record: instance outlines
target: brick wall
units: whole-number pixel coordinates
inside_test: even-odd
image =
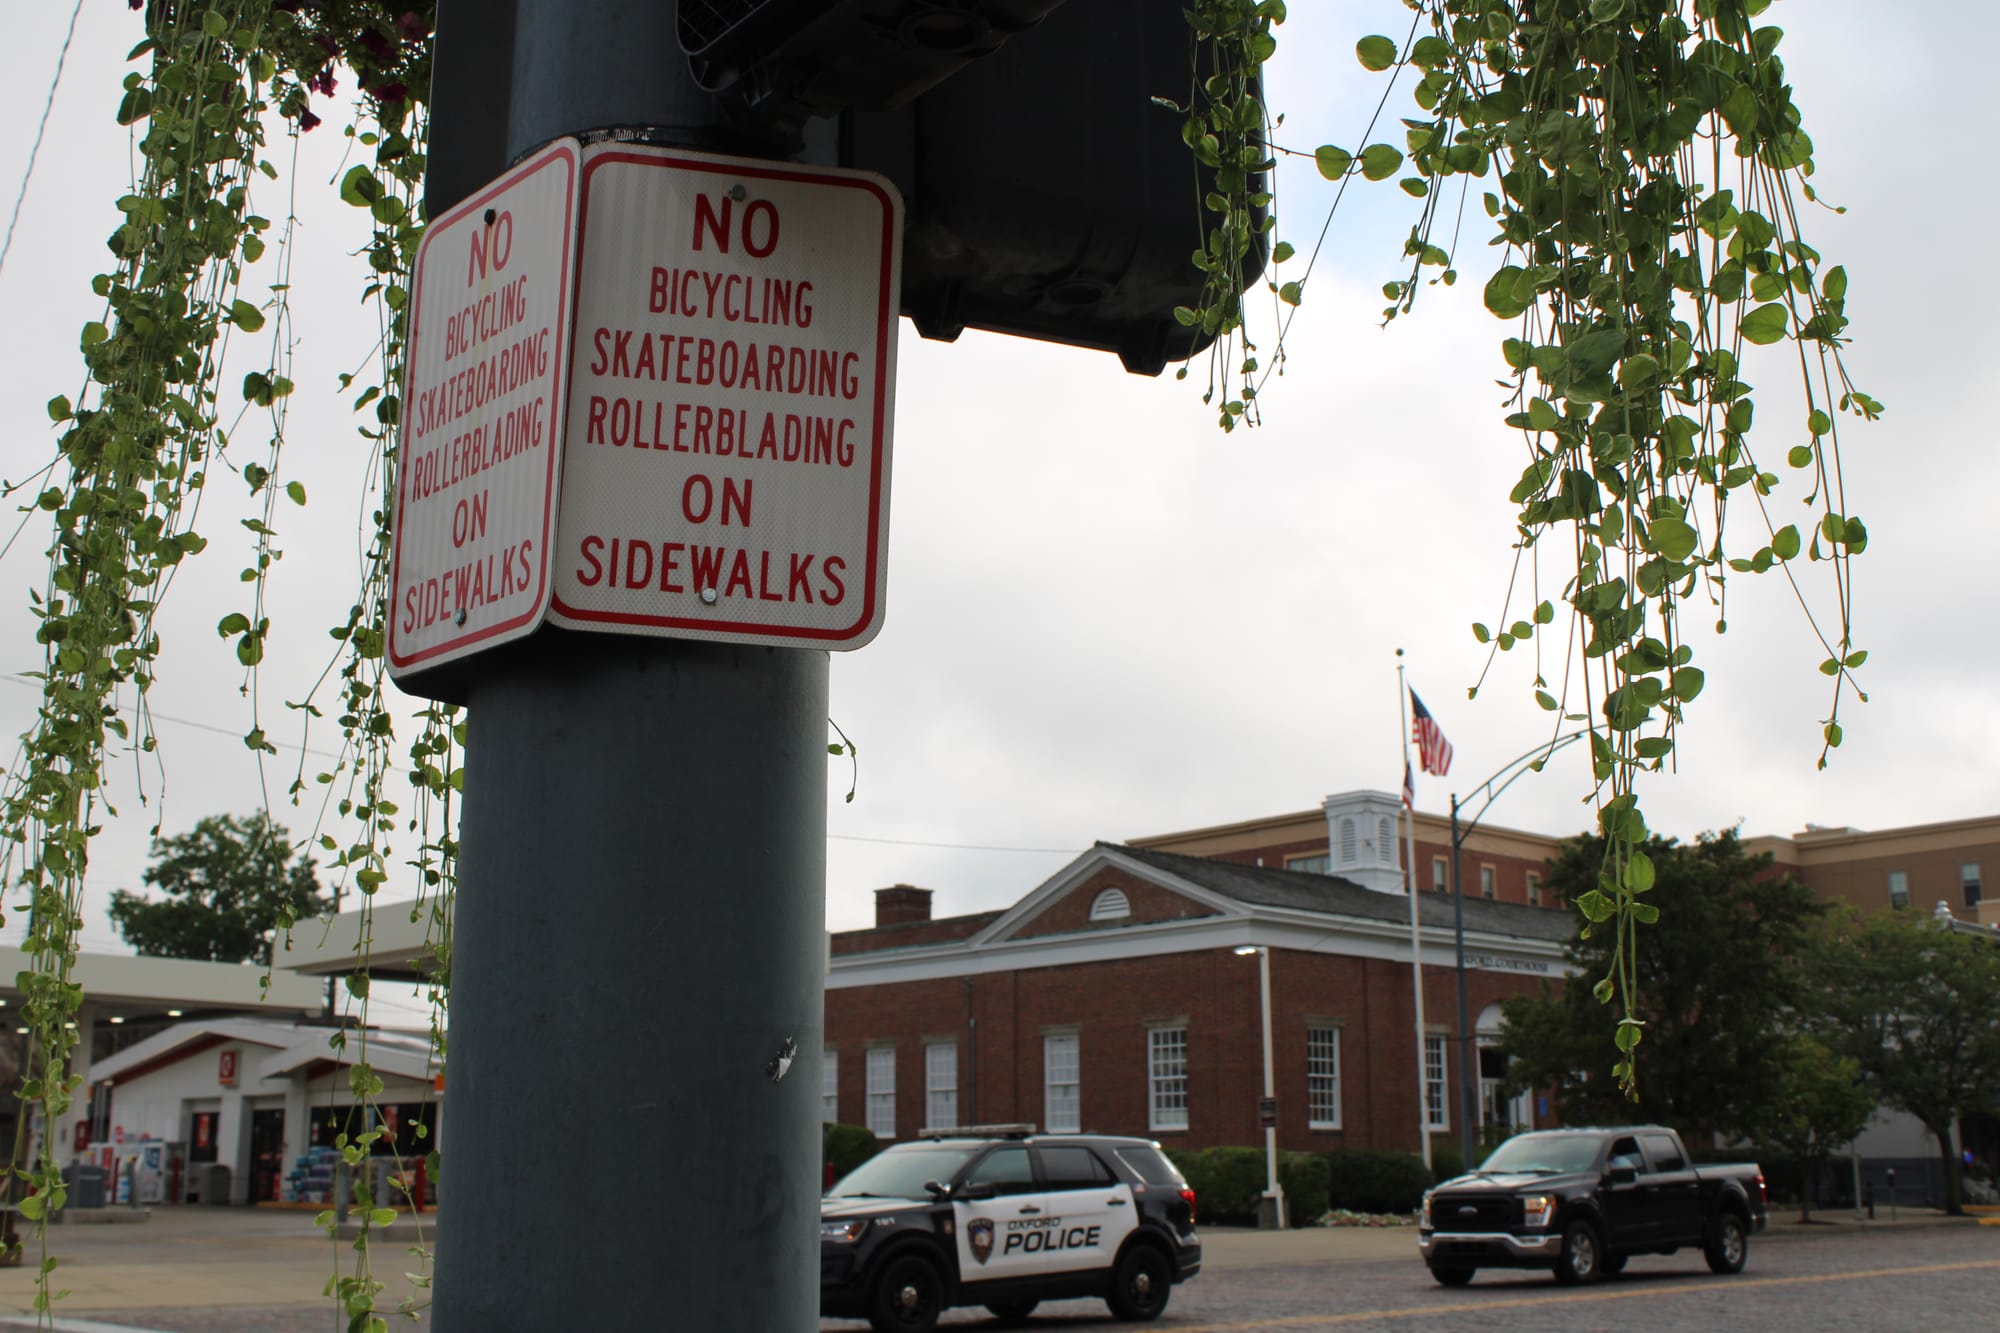
[[[866,1048],[891,1042],[896,1049],[897,1138],[911,1137],[924,1125],[926,1040],[957,1041],[959,1116],[964,1123],[1044,1122],[1043,1037],[1050,1032],[1075,1032],[1079,1036],[1081,1121],[1084,1130],[1148,1135],[1176,1147],[1261,1143],[1256,1104],[1263,1088],[1258,960],[1220,949],[954,978],[829,990],[826,999],[826,1042],[839,1051],[839,1116],[847,1122],[865,1123]],[[1388,960],[1278,950],[1272,954],[1274,1061],[1282,1148],[1317,1151],[1347,1146],[1417,1150],[1417,1050],[1412,1027],[1413,994],[1408,966]],[[1186,1026],[1188,1063],[1188,1129],[1156,1131],[1149,1123],[1148,1030],[1165,1025]],[[1341,1030],[1341,1128],[1335,1131],[1308,1128],[1307,1028],[1333,1025]],[[1540,987],[1536,978],[1469,971],[1468,1012],[1474,1022],[1487,1004]],[[1457,1028],[1453,971],[1426,969],[1426,1028],[1450,1033]],[[1458,1123],[1456,1051],[1451,1047],[1452,1122]]]

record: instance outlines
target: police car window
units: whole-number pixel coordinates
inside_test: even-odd
[[[1088,1148],[1080,1146],[1044,1147],[1040,1149],[1046,1187],[1051,1190],[1085,1188],[1112,1183],[1113,1177],[1109,1171]]]
[[[1646,1149],[1653,1160],[1655,1170],[1662,1172],[1685,1170],[1686,1163],[1671,1138],[1663,1135],[1645,1135]]]
[[[1627,1137],[1616,1140],[1612,1146],[1607,1165],[1612,1168],[1627,1168],[1643,1173],[1647,1168],[1636,1139]]]
[[[1121,1146],[1112,1150],[1122,1163],[1147,1185],[1178,1187],[1186,1182],[1180,1172],[1162,1152],[1149,1146]]]
[[[945,1182],[949,1180],[971,1154],[973,1148],[926,1144],[887,1150],[859,1166],[828,1192],[834,1197],[877,1197],[921,1199],[926,1197],[925,1181]]]
[[[1038,1188],[1028,1150],[1023,1146],[1004,1146],[992,1151],[969,1170],[963,1183],[977,1185],[994,1185],[1001,1194],[1032,1192]]]

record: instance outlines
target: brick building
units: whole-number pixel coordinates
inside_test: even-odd
[[[878,891],[876,926],[832,937],[826,1000],[824,1118],[871,1125],[884,1138],[906,1138],[928,1124],[1024,1121],[1059,1129],[1148,1134],[1176,1147],[1259,1143],[1262,1043],[1258,960],[1237,950],[1270,950],[1279,1146],[1289,1150],[1420,1146],[1419,1114],[1436,1142],[1457,1140],[1459,1039],[1475,1042],[1481,1123],[1504,1128],[1541,1121],[1541,1105],[1497,1099],[1499,1001],[1561,980],[1575,916],[1542,883],[1561,838],[1480,824],[1462,847],[1470,1034],[1457,1023],[1450,824],[1442,815],[1414,816],[1414,859],[1420,887],[1425,1070],[1421,1097],[1400,802],[1389,793],[1360,791],[1331,796],[1319,809],[1095,846],[1007,910],[933,920],[929,890],[902,885]],[[1981,876],[2000,861],[2000,815],[1871,833],[1841,828],[1745,840],[1825,898],[1875,911],[1945,902],[1963,918],[2000,925],[2000,899],[1984,901]],[[1902,1152],[1885,1141],[1870,1155]]]
[[[2000,815],[1875,831],[1814,826],[1790,837],[1764,836],[1746,839],[1746,848],[1753,853],[1769,852],[1778,868],[1792,872],[1824,901],[1843,902],[1866,912],[1907,908],[1931,912],[1942,902],[1958,920],[2000,927],[2000,896],[1988,901],[1983,893],[1984,877],[2000,866]]]
[[[1316,841],[1294,819],[1205,832],[1230,843],[1193,856],[1155,846],[1099,843],[1007,910],[932,920],[927,890],[903,886],[878,891],[876,926],[833,936],[827,986],[824,1115],[903,1139],[927,1125],[1024,1121],[1059,1130],[1141,1133],[1187,1148],[1261,1141],[1262,1029],[1258,960],[1237,951],[1269,949],[1279,1146],[1289,1150],[1420,1146],[1420,1119],[1440,1142],[1456,1138],[1458,1117],[1453,905],[1448,895],[1421,894],[1424,1074],[1420,1103],[1411,928],[1394,839],[1396,799],[1380,792],[1329,798],[1314,852],[1282,850]],[[1499,1000],[1561,979],[1569,914],[1530,907],[1526,849],[1497,832],[1466,865],[1492,866],[1493,894],[1464,900],[1469,1014],[1482,1045],[1497,1035]],[[1487,1116],[1513,1124],[1532,1118],[1535,1107],[1495,1105],[1488,1088]]]

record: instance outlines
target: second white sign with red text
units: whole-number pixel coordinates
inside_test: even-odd
[[[901,219],[894,189],[870,175],[608,143],[588,150],[583,171],[583,234],[551,621],[576,628],[833,649],[858,647],[880,628],[886,550]]]

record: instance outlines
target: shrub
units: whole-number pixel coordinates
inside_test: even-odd
[[[1431,1158],[1434,1182],[1450,1179],[1463,1173],[1467,1169],[1461,1146],[1456,1140],[1435,1140],[1432,1145]]]
[[[1328,1166],[1330,1206],[1356,1212],[1386,1214],[1409,1214],[1419,1207],[1423,1193],[1433,1182],[1419,1155],[1384,1150],[1346,1149],[1324,1154]]]
[[[1312,1225],[1330,1209],[1330,1174],[1327,1160],[1323,1155],[1304,1153],[1283,1153],[1279,1159],[1279,1174],[1281,1186],[1286,1199],[1289,1219],[1294,1228]]]
[[[1169,1150],[1169,1155],[1197,1194],[1197,1221],[1209,1224],[1248,1225],[1256,1223],[1258,1205],[1267,1175],[1262,1148],[1217,1147],[1199,1150]]]
[[[1217,1147],[1199,1150],[1167,1149],[1167,1154],[1196,1193],[1198,1222],[1208,1225],[1256,1225],[1260,1202],[1269,1176],[1265,1151],[1262,1147]],[[1305,1226],[1314,1223],[1329,1207],[1328,1181],[1324,1159],[1317,1155],[1281,1152],[1278,1156],[1279,1181],[1293,1226]]]
[[[829,1122],[824,1125],[823,1140],[823,1164],[830,1172],[830,1181],[836,1181],[878,1153],[880,1146],[876,1136],[863,1126]]]

